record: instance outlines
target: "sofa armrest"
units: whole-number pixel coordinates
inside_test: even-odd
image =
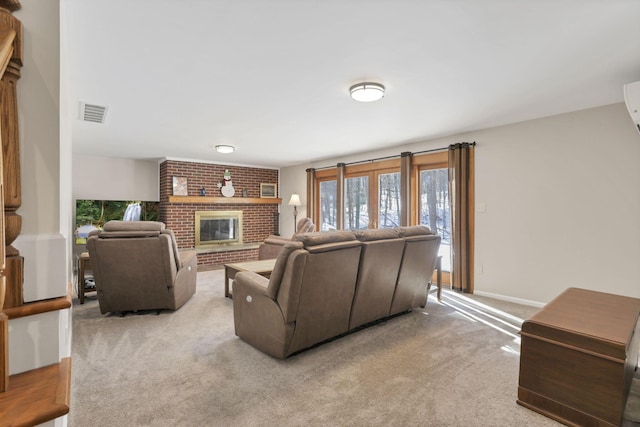
[[[293,332],[293,325],[285,323],[282,312],[277,302],[268,296],[267,291],[269,280],[253,272],[238,272],[235,277],[233,287],[233,301],[235,333],[245,341],[264,352],[278,358],[286,357],[288,348]]]
[[[237,273],[234,278],[233,289],[235,295],[236,288],[243,287],[245,292],[249,295],[258,296],[263,296],[266,298],[271,299],[267,292],[269,281],[269,279],[254,272],[244,271]]]

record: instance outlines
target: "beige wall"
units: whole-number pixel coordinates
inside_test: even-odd
[[[22,192],[22,204],[18,212],[22,217],[22,232],[14,244],[25,258],[24,299],[30,301],[61,296],[67,294],[68,272],[65,234],[61,232],[62,215],[68,215],[68,209],[61,209],[61,184],[70,181],[65,177],[69,170],[62,170],[60,165],[70,157],[70,153],[61,153],[60,103],[60,42],[59,1],[53,1],[42,4],[34,0],[22,2],[22,9],[14,13],[23,23],[23,65],[18,83],[18,98]]]
[[[476,212],[476,292],[528,303],[546,303],[567,287],[575,286],[640,297],[638,282],[640,266],[634,261],[640,257],[640,184],[640,169],[635,165],[640,157],[640,134],[636,131],[624,105],[620,103],[612,105],[380,150],[367,153],[281,169],[279,192],[283,200],[280,210],[280,230],[282,235],[293,234],[292,208],[286,204],[292,192],[299,192],[305,205],[306,167],[320,167],[397,154],[403,151],[418,151],[446,146],[452,142],[476,141],[476,203],[486,205],[486,212]],[[110,195],[129,185],[124,173],[103,185]],[[141,179],[156,191],[155,172],[148,168]],[[74,155],[74,197],[78,195],[77,161]],[[95,184],[89,178],[80,184],[93,188]],[[307,214],[304,204],[298,210],[299,217]],[[135,163],[129,163],[129,171],[136,169]]]
[[[22,176],[22,207],[19,211],[23,218],[22,234],[50,233],[59,231],[60,166],[59,147],[59,78],[60,80],[58,1],[42,2],[26,0],[21,2],[23,8],[14,14],[23,23],[24,64],[18,84],[19,128],[21,142]]]
[[[486,203],[486,213],[476,213],[476,285],[478,290],[543,302],[548,301],[567,287],[574,286],[640,297],[640,264],[636,262],[640,254],[640,169],[637,165],[640,154],[640,138],[623,104],[618,104],[477,132],[472,136],[480,143],[476,153],[476,202]]]
[[[73,199],[123,200],[159,201],[159,165],[157,160],[138,160],[73,154]]]
[[[280,196],[282,199],[282,204],[280,207],[280,234],[283,236],[292,236],[295,230],[295,224],[293,214],[293,206],[289,206],[288,203],[293,193],[299,194],[302,205],[297,207],[297,220],[303,217],[307,216],[306,203],[307,205],[306,192],[306,168],[309,167],[304,165],[285,168],[280,170]]]
[[[281,169],[282,189],[305,188],[305,168],[323,166],[396,154],[405,151],[418,151],[446,146],[452,142],[476,141],[476,203],[486,205],[486,212],[476,212],[476,244],[475,287],[477,293],[498,296],[520,302],[537,303],[547,302],[567,287],[574,286],[639,297],[640,257],[640,167],[636,166],[640,158],[640,134],[636,131],[623,103],[431,140],[358,155]]]

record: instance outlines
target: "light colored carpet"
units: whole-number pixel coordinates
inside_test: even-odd
[[[522,319],[534,313],[537,309],[484,298],[468,297],[445,291],[442,304],[430,297],[426,310],[418,310],[281,361],[264,355],[234,335],[232,300],[223,297],[223,270],[199,272],[197,292],[187,304],[175,312],[130,314],[125,317],[100,314],[95,296],[81,306],[75,300],[73,310],[72,389],[69,425],[73,427],[126,426],[379,426],[414,425],[449,426],[558,426],[556,422],[516,404],[519,362],[518,333]],[[640,408],[640,396],[635,395],[635,412]],[[640,425],[625,421],[625,426]]]

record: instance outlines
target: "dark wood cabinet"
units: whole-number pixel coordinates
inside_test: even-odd
[[[569,425],[620,426],[638,355],[640,299],[633,298],[576,288],[569,288],[523,323],[521,347],[518,404]]]

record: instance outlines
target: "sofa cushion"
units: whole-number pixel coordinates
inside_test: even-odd
[[[98,233],[101,238],[129,238],[152,237],[156,237],[160,235],[160,231],[153,231],[148,231],[105,231]]]
[[[303,243],[305,248],[313,246],[323,245],[331,243],[350,241],[354,241],[356,239],[354,233],[350,231],[334,231],[332,232],[322,232],[306,233],[294,236],[294,239]]]
[[[113,220],[109,221],[104,225],[103,230],[107,232],[112,232],[119,231],[123,232],[136,231],[157,231],[159,232],[165,229],[166,227],[164,223],[155,221],[125,221]]]
[[[427,235],[434,234],[429,227],[422,225],[415,226],[408,226],[396,227],[400,237],[407,237],[419,235]]]
[[[176,266],[179,271],[181,269],[183,265],[182,260],[179,253],[179,248],[178,248],[176,239],[173,231],[168,229],[163,229],[162,234],[168,234],[172,245],[172,248],[174,253],[174,257],[176,261]]]
[[[270,276],[269,283],[270,283],[267,292],[268,296],[272,299],[276,298],[279,290],[290,254],[297,249],[301,249],[303,245],[299,242],[290,242],[283,245],[283,246],[277,258],[273,269]]]
[[[398,238],[394,239],[386,238],[374,239],[376,240],[363,241],[356,287],[356,292],[353,300],[350,318],[349,330],[379,319],[388,316],[396,285],[405,245],[405,239]]]
[[[427,285],[431,280],[434,271],[441,239],[440,235],[430,234],[416,235],[405,238],[405,248],[394,295],[389,315],[393,315],[426,304],[427,292]]]
[[[386,229],[377,229],[357,230],[353,232],[356,238],[361,241],[371,241],[389,239],[394,239],[399,237],[399,233],[397,229],[384,228]]]
[[[102,231],[96,229],[90,233],[90,236],[99,234],[100,238],[129,238],[152,237],[156,237],[162,234],[166,234],[170,240],[177,270],[181,269],[183,265],[179,252],[175,236],[172,230],[167,229],[164,223],[156,221],[125,221],[113,220],[107,222],[104,226]]]
[[[310,218],[303,218],[298,222],[295,235],[296,234],[308,233],[316,231],[315,230],[315,225]]]

